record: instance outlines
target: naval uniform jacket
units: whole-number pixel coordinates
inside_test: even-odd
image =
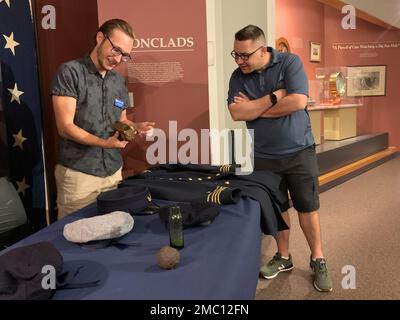
[[[281,215],[280,205],[284,202],[285,197],[282,194],[279,188],[281,181],[281,177],[269,171],[255,171],[248,175],[235,175],[235,167],[230,165],[218,166],[169,164],[158,166],[138,175],[127,178],[120,185],[120,187],[135,185],[146,186],[148,187],[153,198],[158,199],[186,202],[197,201],[213,202],[221,205],[234,203],[238,202],[241,197],[249,197],[258,201],[261,206],[261,228],[264,234],[276,235],[278,231],[288,229]]]

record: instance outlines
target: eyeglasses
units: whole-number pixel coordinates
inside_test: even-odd
[[[238,53],[234,51],[234,50],[230,53],[232,57],[236,60],[238,60],[240,57],[243,61],[247,61],[250,57],[252,55],[260,49],[264,47],[265,46],[261,46],[254,51],[250,53]]]
[[[105,33],[104,35],[108,40],[110,43],[112,47],[111,52],[114,55],[112,56],[117,56],[121,55],[122,56],[121,59],[123,62],[128,62],[132,60],[132,57],[130,53],[125,53],[118,47],[114,46],[114,45],[110,39]]]

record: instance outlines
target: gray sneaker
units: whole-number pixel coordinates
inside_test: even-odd
[[[291,255],[289,255],[289,259],[284,259],[282,258],[280,253],[276,253],[274,257],[266,264],[260,268],[260,275],[265,278],[267,279],[271,279],[275,277],[281,272],[289,271],[293,269],[294,268]]]
[[[331,278],[330,277],[327,270],[326,263],[325,259],[321,258],[316,259],[316,261],[313,261],[310,257],[310,266],[311,268],[314,272],[314,286],[318,291],[323,292],[331,292],[333,287]]]

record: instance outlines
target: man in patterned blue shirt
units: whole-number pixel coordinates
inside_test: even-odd
[[[332,291],[332,282],[327,270],[326,263],[322,250],[320,225],[318,212],[319,206],[318,177],[319,173],[310,121],[306,108],[308,93],[308,82],[300,59],[295,55],[288,53],[280,53],[270,47],[266,47],[266,39],[263,31],[257,26],[249,25],[235,33],[234,49],[231,54],[238,66],[231,76],[228,95],[228,105],[232,118],[236,121],[246,121],[247,127],[254,130],[254,170],[269,170],[283,176],[282,193],[290,195],[294,207],[298,213],[300,225],[307,240],[311,251],[310,265],[315,274],[314,281],[314,287],[319,291]],[[289,249],[289,229],[280,231],[275,236],[277,244],[277,253],[267,264],[261,267],[260,274],[267,279],[271,279],[277,276],[280,272],[293,270],[292,258]],[[290,206],[288,197],[281,207],[283,218],[288,226],[290,225],[288,210]]]
[[[154,128],[154,122],[133,123],[127,119],[126,109],[129,105],[128,93],[124,79],[113,70],[119,63],[131,61],[131,52],[133,48],[134,36],[131,26],[125,21],[118,19],[114,19],[105,22],[99,29],[95,37],[96,44],[92,52],[81,59],[72,61],[62,64],[54,78],[51,92],[57,127],[60,137],[58,160],[55,171],[57,191],[58,219],[79,209],[94,201],[101,192],[115,188],[122,179],[122,158],[120,152],[129,142],[118,140],[118,132],[112,135],[113,125],[116,121],[124,122],[142,135]]]

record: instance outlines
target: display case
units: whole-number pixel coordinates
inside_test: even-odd
[[[326,68],[315,68],[315,79],[310,79],[309,84],[309,105],[343,105],[354,104],[361,105],[363,101],[363,96],[348,96],[347,79],[347,67],[328,67]]]
[[[309,80],[309,95],[308,108],[315,140],[318,145],[323,140],[342,140],[356,136],[357,108],[363,105],[363,96],[349,96],[346,85],[347,81],[347,67],[332,67],[328,68],[315,68],[315,79]]]

